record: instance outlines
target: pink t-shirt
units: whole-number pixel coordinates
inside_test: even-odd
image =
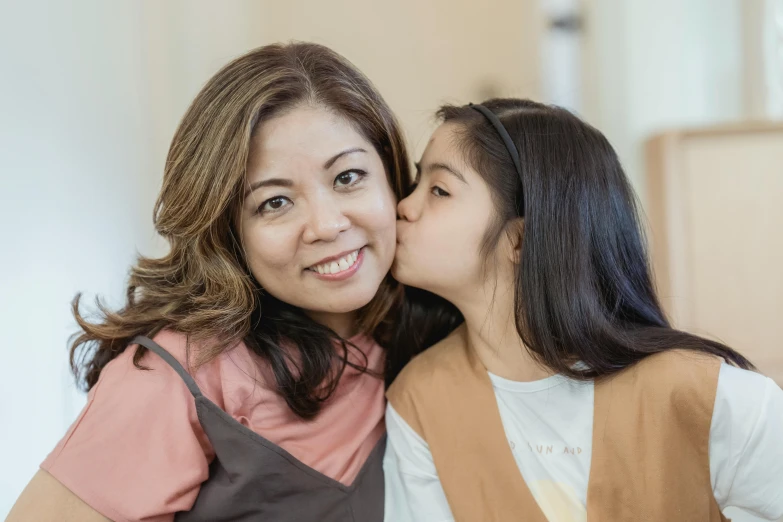
[[[208,478],[208,467],[215,455],[197,417],[194,400],[180,376],[160,357],[148,351],[140,362],[151,371],[135,369],[132,360],[135,349],[133,345],[104,368],[98,382],[89,393],[87,404],[67,433],[41,466],[92,508],[114,521],[172,521],[175,512],[191,509],[202,482]],[[308,466],[347,485],[351,484],[384,431],[384,385],[382,379],[347,367],[336,391],[313,421],[304,421],[291,412],[284,400],[266,383],[270,382],[269,368],[263,361],[241,344],[196,370],[194,377],[203,394],[239,422],[287,451]],[[186,336],[164,330],[153,339],[186,366]],[[369,338],[360,336],[350,340],[366,355],[369,369],[380,374],[383,368],[383,349]],[[351,360],[363,363],[359,356],[351,354]]]

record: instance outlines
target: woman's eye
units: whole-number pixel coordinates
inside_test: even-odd
[[[432,194],[436,196],[437,197],[448,197],[450,194],[444,190],[439,187],[435,186],[431,189]]]
[[[363,179],[366,175],[365,171],[355,170],[349,170],[351,171],[346,171],[337,175],[334,181],[334,186],[337,188],[348,187],[354,185]]]
[[[272,213],[280,211],[292,203],[288,198],[282,196],[278,196],[273,198],[269,199],[262,203],[258,210],[258,214],[265,214]]]

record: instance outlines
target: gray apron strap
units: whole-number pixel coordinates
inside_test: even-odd
[[[150,350],[158,355],[172,367],[183,380],[191,393],[196,398],[200,398],[202,394],[198,386],[193,378],[182,366],[176,358],[158,344],[149,338],[144,336],[136,336],[131,342],[131,344],[138,344]]]

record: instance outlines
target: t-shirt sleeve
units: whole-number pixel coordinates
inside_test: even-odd
[[[117,522],[128,521],[160,522],[173,520],[174,513],[192,508],[201,484],[208,476],[208,467],[214,453],[198,421],[194,400],[180,376],[156,354],[147,352],[140,363],[150,370],[139,370],[131,361],[136,347],[132,346],[104,368],[98,382],[89,393],[87,404],[68,432],[40,467],[49,473],[83,501],[105,516]]]
[[[389,403],[387,407],[386,419],[388,436],[384,464],[385,488],[385,521],[393,521],[404,520],[410,522],[453,522],[454,518],[452,514],[427,443],[414,431]]]
[[[721,507],[737,507],[769,520],[776,520],[783,515],[783,419],[783,391],[769,378],[757,373],[740,369],[724,364],[720,372],[710,434],[710,463],[712,484],[715,497]]]

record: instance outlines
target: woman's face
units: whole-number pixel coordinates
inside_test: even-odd
[[[247,179],[240,221],[242,238],[250,270],[265,291],[280,300],[301,308],[313,316],[354,312],[371,301],[393,262],[395,243],[396,202],[382,160],[372,144],[345,119],[323,108],[302,106],[263,122],[252,139],[247,171]]]
[[[414,191],[398,204],[397,251],[392,272],[395,278],[404,284],[428,290],[456,304],[487,280],[486,264],[480,252],[485,234],[491,224],[495,210],[489,189],[480,175],[465,162],[457,145],[454,124],[447,123],[440,126],[432,136],[418,164]]]

